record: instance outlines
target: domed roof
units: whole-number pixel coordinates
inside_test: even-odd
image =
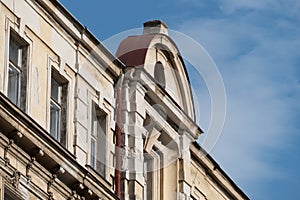
[[[117,51],[116,56],[127,66],[138,68],[144,68],[154,79],[157,85],[160,85],[182,110],[193,119],[195,120],[194,108],[190,85],[186,69],[177,47],[173,40],[167,35],[168,33],[167,26],[162,21],[157,20],[144,23],[144,32],[142,35],[130,36],[125,39],[121,42]]]
[[[127,66],[143,67],[145,60],[147,52],[149,48],[151,42],[155,36],[154,34],[148,34],[150,35],[146,35],[130,36],[128,37],[121,42],[117,51],[116,56]]]

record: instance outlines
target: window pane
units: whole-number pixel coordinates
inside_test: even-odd
[[[93,103],[92,110],[92,117],[91,128],[91,132],[92,136],[96,137],[97,139],[98,124],[99,123],[98,120],[97,116],[96,111],[95,103]]]
[[[4,200],[20,200],[20,198],[15,194],[11,191],[7,189],[5,189],[4,192]]]
[[[95,170],[96,168],[96,142],[94,138],[92,138],[91,141],[91,165]]]
[[[94,118],[93,122],[92,120],[92,135],[95,137],[97,137],[98,127],[98,123],[97,118]]]
[[[59,103],[60,103],[60,95],[61,87],[57,81],[55,81],[52,77],[51,82],[51,98],[52,98]]]
[[[14,63],[16,65],[18,65],[19,51],[20,47],[12,40],[10,40],[9,47],[9,57],[10,61]]]
[[[165,78],[164,67],[162,63],[161,62],[157,62],[155,65],[154,72],[154,77],[159,84],[160,85],[164,88],[166,83],[165,82]]]
[[[19,103],[19,95],[20,77],[20,73],[16,68],[11,65],[9,65],[9,70],[8,87],[8,97],[14,104],[18,105]]]
[[[91,117],[91,165],[98,173],[104,177],[105,177],[106,151],[106,139],[107,119],[106,121],[107,116],[105,112],[104,111],[99,109],[97,104],[93,102]]]
[[[59,141],[60,139],[60,109],[55,103],[51,102],[50,109],[50,133],[55,139]]]

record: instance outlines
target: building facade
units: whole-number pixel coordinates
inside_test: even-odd
[[[195,141],[203,133],[195,122],[194,107],[187,73],[178,48],[168,35],[167,25],[160,21],[152,21],[144,23],[144,34],[125,38],[118,48],[117,55],[113,55],[96,37],[82,25],[56,0],[0,0],[0,199],[10,200],[37,199],[92,199],[244,199],[248,198],[205,151]]]

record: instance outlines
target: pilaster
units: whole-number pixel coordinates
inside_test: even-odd
[[[191,176],[191,168],[190,170],[191,161],[190,148],[189,148],[192,141],[192,138],[190,137],[188,132],[184,130],[185,131],[181,131],[180,140],[180,153],[181,155],[179,159],[179,192],[178,197],[179,199],[190,200],[191,192],[191,181],[192,183]]]
[[[144,98],[146,91],[141,83],[136,80],[131,79],[134,73],[126,73],[123,83],[122,88],[122,121],[123,125],[122,130],[123,148],[123,165],[122,163],[123,171],[123,184],[124,188],[123,190],[124,194],[123,195],[124,199],[143,199],[143,187],[144,183],[143,168],[143,161],[144,163],[143,154],[143,135],[146,131],[143,126],[143,122],[145,117],[145,113]]]

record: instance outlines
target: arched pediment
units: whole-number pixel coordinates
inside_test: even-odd
[[[117,57],[127,66],[138,68],[144,68],[153,78],[154,82],[166,91],[168,94],[185,113],[195,120],[193,100],[187,72],[179,51],[173,40],[165,34],[161,34],[159,33],[155,34],[147,34],[135,36],[131,36],[122,41],[117,51]]]

